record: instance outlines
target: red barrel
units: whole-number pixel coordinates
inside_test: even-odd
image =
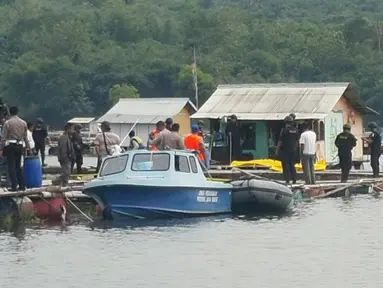
[[[66,212],[65,215],[66,221],[68,217],[68,204],[65,198],[64,198],[60,195],[54,197],[50,198],[40,199],[42,198],[37,198],[33,200],[35,214],[38,218],[43,219],[55,221],[59,221],[62,220],[63,210],[64,207]]]

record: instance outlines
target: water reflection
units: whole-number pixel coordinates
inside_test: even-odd
[[[345,287],[350,288],[383,287],[383,278],[379,269],[370,269],[382,263],[383,224],[381,220],[381,197],[368,195],[349,198],[328,199],[298,203],[291,212],[281,216],[243,215],[143,221],[117,222],[98,221],[90,225],[85,220],[65,227],[51,225],[21,226],[11,232],[0,233],[0,288],[22,288],[37,287],[41,288],[128,287],[162,288],[197,287],[215,288],[252,287],[256,284],[257,288],[304,287]]]

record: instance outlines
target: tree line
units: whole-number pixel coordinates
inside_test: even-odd
[[[206,101],[218,84],[230,83],[325,82],[349,81],[366,103],[383,114],[383,68],[382,64],[383,36],[382,7],[375,1],[342,0],[329,3],[316,0],[236,0],[58,0],[1,0],[0,8],[0,96],[11,105],[20,105],[24,118],[31,119],[42,116],[48,124],[58,127],[74,116],[100,116],[122,97],[194,97],[192,70],[193,50],[195,46],[197,57],[200,103]]]

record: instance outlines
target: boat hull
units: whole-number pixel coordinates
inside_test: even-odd
[[[251,212],[283,212],[292,208],[294,201],[294,193],[286,186],[275,182],[255,179],[249,179],[247,180],[239,180],[231,182],[233,186],[232,199],[232,209],[234,213]]]
[[[175,187],[150,186],[138,185],[123,185],[115,185],[99,186],[85,189],[83,193],[88,195],[95,199],[101,207],[103,213],[103,217],[107,219],[146,219],[180,217],[196,216],[231,213],[231,189],[221,188],[215,188]]]

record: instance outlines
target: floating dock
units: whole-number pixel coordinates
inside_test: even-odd
[[[52,220],[58,220],[67,219],[69,208],[74,207],[85,216],[74,203],[80,204],[85,204],[92,208],[95,213],[98,209],[96,203],[92,198],[82,193],[83,186],[88,180],[72,180],[67,187],[52,186],[50,180],[44,180],[43,187],[27,189],[26,191],[11,192],[6,189],[0,188],[0,216],[11,213],[15,214],[19,214],[27,212],[41,219]],[[369,178],[351,180],[345,184],[338,181],[321,180],[313,185],[306,185],[302,182],[288,186],[294,193],[296,200],[303,199],[311,199],[350,196],[356,194],[375,194],[383,192],[383,178],[375,179]],[[222,170],[226,175],[230,174],[238,176],[244,176],[244,171],[232,171]],[[263,174],[254,174],[251,170],[246,172],[246,177],[264,178]],[[228,179],[216,179],[213,181],[231,181]],[[283,181],[273,180],[269,180],[279,182],[283,183]]]

